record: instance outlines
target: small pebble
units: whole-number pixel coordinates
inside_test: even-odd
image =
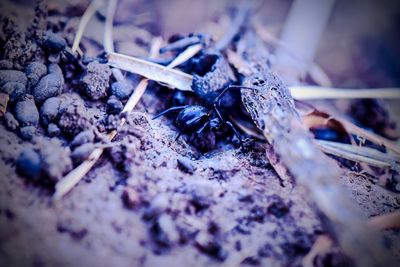
[[[31,148],[24,148],[18,157],[16,164],[17,173],[23,176],[27,177],[31,179],[36,179],[40,173],[41,169],[41,162],[40,155]]]
[[[87,65],[87,68],[83,77],[81,81],[83,86],[83,93],[88,96],[92,100],[97,100],[103,98],[107,95],[107,90],[109,86],[109,82],[111,74],[110,68],[105,64],[101,64],[97,61],[93,61]]]
[[[26,94],[27,93],[26,88],[22,83],[18,82],[7,82],[2,88],[3,91],[4,89],[4,92],[8,92],[8,93],[10,97],[10,102],[13,103],[20,101],[21,101]]]
[[[49,74],[45,76],[36,84],[36,85],[33,90],[33,94],[34,98],[37,103],[42,103],[47,99],[51,97],[54,97],[58,95],[62,92],[63,80],[64,79],[57,74]]]
[[[73,160],[74,164],[78,164],[82,162],[88,158],[95,148],[95,145],[92,143],[87,143],[75,148],[71,154],[72,162]]]
[[[106,106],[106,110],[108,114],[118,114],[122,111],[123,107],[123,105],[121,101],[117,99],[113,94],[108,100]]]
[[[60,109],[61,101],[59,98],[55,97],[50,97],[52,98],[49,98],[45,101],[40,109],[40,113],[43,125],[47,125],[52,122],[56,121],[58,114]]]
[[[34,142],[37,148],[41,158],[42,172],[47,179],[52,182],[56,182],[60,180],[63,176],[66,173],[72,169],[72,162],[70,156],[70,149],[67,147],[63,147],[59,139],[57,138],[51,138],[51,139],[40,137],[35,137]]]
[[[43,63],[39,62],[30,62],[25,69],[25,73],[31,86],[32,86],[36,85],[39,80],[47,73],[47,69],[45,65]]]
[[[27,95],[24,100],[16,103],[15,108],[15,114],[14,112],[15,117],[19,122],[22,126],[26,126],[33,125],[35,126],[38,125],[39,119],[39,113],[36,106],[34,101],[33,100],[32,96],[28,95]]]
[[[181,171],[192,174],[195,170],[195,168],[193,164],[193,161],[186,157],[182,157],[182,156],[177,159],[178,166]]]
[[[52,63],[54,64],[49,64],[48,69],[48,73],[50,74],[54,74],[59,75],[59,76],[62,81],[63,84],[64,82],[64,78],[62,70],[58,64],[56,64]]]
[[[32,140],[32,139],[36,134],[36,127],[34,126],[25,126],[20,129],[20,135],[23,140],[28,140],[26,141]]]
[[[65,49],[65,48],[67,44],[65,39],[58,34],[56,34],[50,31],[47,31],[43,43],[44,48],[52,52],[60,52]]]
[[[71,143],[72,148],[73,147],[76,147],[86,143],[90,143],[94,141],[95,136],[92,130],[81,131],[78,135],[77,134],[74,138]]]
[[[92,125],[92,118],[83,104],[79,101],[75,101],[69,105],[69,106],[62,110],[60,109],[61,116],[59,120],[58,125],[62,131],[62,132],[71,137],[75,136],[79,133],[90,128]]]
[[[122,100],[128,98],[132,93],[133,89],[130,85],[125,82],[116,82],[112,83],[110,90],[111,95],[113,95],[119,99]]]
[[[26,86],[27,82],[27,78],[24,72],[15,70],[0,70],[0,87],[9,82],[19,82]]]
[[[14,131],[19,127],[19,123],[18,122],[15,118],[10,112],[6,112],[4,116],[6,126],[8,130]]]
[[[60,128],[55,124],[54,123],[50,123],[47,128],[47,132],[50,137],[52,137],[59,136],[61,132]]]

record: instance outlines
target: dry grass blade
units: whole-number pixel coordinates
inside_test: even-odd
[[[114,17],[116,11],[118,0],[109,0],[109,1],[106,18],[104,30],[104,48],[106,52],[113,52],[114,50],[114,46],[112,34]]]
[[[385,147],[398,155],[400,155],[400,147],[395,143],[387,139],[376,134],[359,127],[352,123],[342,119],[336,119],[339,121],[344,125],[347,131],[353,134],[363,138],[372,142],[378,145],[384,146]]]
[[[289,86],[289,88],[293,97],[300,100],[305,99],[353,99],[368,98],[395,99],[400,99],[400,88],[386,88],[364,89],[350,89],[325,87],[313,86]]]
[[[229,49],[227,49],[226,52],[227,58],[230,63],[236,68],[239,73],[246,76],[251,74],[252,72],[249,66],[243,59],[239,54]]]
[[[176,67],[185,62],[191,58],[195,55],[202,49],[203,45],[201,44],[196,44],[191,46],[190,46],[184,51],[175,58],[169,65],[164,68],[167,69],[172,69]]]
[[[388,167],[397,168],[396,163],[396,158],[392,156],[374,149],[366,147],[362,147],[346,144],[329,141],[316,140],[318,146],[324,153],[332,155],[357,162],[366,163],[372,166],[383,168]],[[265,138],[260,132],[248,127],[245,123],[230,117],[230,118],[240,130],[251,136],[260,140],[265,140]]]
[[[93,0],[85,11],[79,23],[78,29],[72,46],[72,53],[76,52],[79,46],[80,41],[82,37],[86,27],[88,23],[95,13],[99,7],[103,4],[103,0]]]
[[[334,142],[321,140],[316,140],[318,145],[323,152],[346,159],[361,163],[366,163],[369,165],[382,168],[387,167],[391,167],[396,168],[395,163],[396,159],[387,154],[381,152],[372,148],[356,146],[353,145]]]
[[[250,14],[251,8],[250,2],[242,2],[238,7],[237,13],[230,26],[226,33],[222,36],[222,38],[217,41],[215,45],[216,50],[221,51],[225,49],[232,41],[235,36],[240,30],[242,26],[243,26],[247,19]]]
[[[380,230],[393,229],[399,229],[400,227],[400,210],[398,210],[393,212],[381,215],[375,216],[370,218],[368,223],[373,227]]]
[[[92,168],[101,156],[104,150],[104,147],[100,147],[95,149],[83,163],[69,173],[55,185],[55,193],[53,196],[53,200],[57,200],[61,198],[71,190]],[[146,90],[148,83],[148,79],[143,79],[137,86],[121,112],[122,113],[128,113],[132,111]],[[150,57],[156,57],[162,42],[162,38],[154,38],[150,52]],[[114,14],[116,10],[117,0],[110,0],[109,7],[106,20],[110,21],[111,28]],[[113,43],[111,34],[107,34],[105,30],[105,43],[108,43],[108,50],[113,51],[114,47],[109,45]],[[119,69],[115,69],[113,73],[118,81],[124,81],[123,75]],[[116,129],[107,135],[110,141],[117,135]],[[127,121],[124,117],[121,121],[121,126]],[[112,32],[112,29],[107,30]]]
[[[313,267],[314,265],[314,261],[315,257],[326,252],[332,247],[333,243],[329,236],[325,235],[320,235],[316,240],[313,245],[309,252],[307,254],[303,259],[302,262],[302,266],[305,267]]]
[[[95,164],[102,154],[103,150],[102,148],[96,148],[90,155],[88,159],[87,159],[76,168],[69,173],[61,180],[56,184],[55,188],[55,192],[53,196],[53,200],[57,200],[61,198],[71,190],[88,172]]]
[[[111,66],[133,73],[138,74],[148,79],[163,83],[178,89],[186,91],[191,91],[192,76],[178,70],[172,69],[166,69],[164,66],[143,60],[136,58],[117,53],[108,53],[108,64]]]
[[[56,184],[55,189],[55,193],[53,197],[54,200],[57,200],[61,198],[71,190],[91,169],[101,156],[104,149],[101,147],[95,149],[90,155],[88,159],[87,159],[76,168],[69,173],[60,181]],[[126,104],[122,112],[128,113],[131,112],[138,102],[145,91],[147,87],[148,83],[148,79],[143,79],[138,85],[135,89],[133,93]],[[110,141],[117,135],[117,131],[114,130],[107,135]],[[125,119],[121,120],[121,125],[125,124]]]
[[[333,83],[332,81],[325,71],[318,65],[314,63],[311,63],[309,68],[308,71],[309,76],[310,76],[315,83],[321,86],[333,87]]]
[[[258,20],[253,20],[253,27],[256,33],[264,43],[274,45],[284,49],[287,51],[288,55],[292,56],[295,59],[306,68],[307,63],[303,59],[293,52],[289,46],[273,35],[268,32],[261,24]],[[332,82],[329,77],[326,73],[321,67],[316,64],[312,62],[309,66],[307,71],[314,81],[323,86],[332,86]]]

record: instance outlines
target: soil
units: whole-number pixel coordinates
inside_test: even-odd
[[[86,5],[72,1],[68,5],[49,3],[49,16],[44,16],[42,3],[35,10],[19,0],[21,9],[35,14],[34,34],[28,35],[7,20],[2,21],[3,28],[0,37],[2,48],[0,67],[0,90],[10,95],[7,111],[1,119],[0,132],[0,266],[220,266],[299,266],[319,236],[325,233],[315,208],[305,201],[303,189],[293,181],[283,181],[271,166],[265,154],[268,144],[252,140],[245,148],[237,145],[230,132],[205,134],[191,143],[191,137],[185,135],[176,140],[177,129],[173,122],[174,115],[152,120],[153,116],[177,101],[182,101],[177,93],[152,82],[134,111],[126,115],[126,125],[119,127],[121,118],[118,114],[140,77],[127,73],[125,83],[112,79],[110,68],[94,57],[102,53],[93,30],[81,44],[88,55],[88,64],[69,62],[64,55],[66,47],[71,46],[77,18],[81,16]],[[379,178],[353,171],[338,162],[342,172],[340,181],[367,218],[397,210],[400,206],[400,195],[377,184]],[[97,147],[105,147],[105,153],[79,184],[60,201],[53,202],[54,184],[80,163]],[[319,254],[313,266],[352,266],[351,260],[334,245],[328,252]],[[149,50],[147,36],[158,34],[162,27],[151,20],[144,24],[141,39],[136,35],[130,51]],[[386,230],[384,235],[388,250],[400,261],[400,234],[398,230]],[[377,119],[381,125],[393,128],[392,118],[377,107]],[[118,136],[111,142],[105,140],[104,133],[118,129]],[[366,110],[349,111],[361,120]],[[121,24],[127,21],[127,11],[115,20]],[[117,45],[127,42],[116,31]],[[197,76],[198,84],[209,83],[204,76]],[[120,9],[132,6],[127,1],[121,1]],[[232,73],[219,73],[228,82]],[[138,12],[149,8],[142,1]],[[97,12],[96,21],[101,21],[101,12]],[[18,40],[12,49],[9,40]],[[161,9],[164,4],[158,2],[156,10]]]

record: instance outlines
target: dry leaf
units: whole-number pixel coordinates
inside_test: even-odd
[[[108,63],[109,65],[129,72],[134,73],[155,81],[166,84],[175,88],[186,91],[191,91],[192,76],[183,72],[173,69],[166,69],[164,66],[143,60],[133,57],[131,57],[117,53],[108,53]]]
[[[194,44],[196,45],[192,45],[187,48],[174,59],[165,69],[172,69],[180,65],[188,60],[197,54],[203,47],[203,45],[201,44]]]

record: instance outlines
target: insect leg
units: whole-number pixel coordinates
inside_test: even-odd
[[[176,138],[175,139],[176,142],[182,134],[182,132],[179,132]]]
[[[153,120],[159,118],[159,117],[164,115],[169,112],[177,110],[183,109],[189,106],[187,105],[183,106],[178,106],[169,108],[156,115],[156,116],[152,118]]]
[[[232,129],[237,138],[238,138],[241,145],[242,146],[243,144],[241,135],[239,133],[234,126],[230,121],[229,121],[224,122]]]
[[[222,98],[223,98],[228,91],[232,89],[243,89],[258,90],[258,89],[254,87],[250,87],[238,85],[230,85],[224,89],[223,90],[214,100],[214,104],[213,105],[216,112],[219,118],[223,121],[225,121],[222,116],[221,112],[219,110],[221,103]]]

